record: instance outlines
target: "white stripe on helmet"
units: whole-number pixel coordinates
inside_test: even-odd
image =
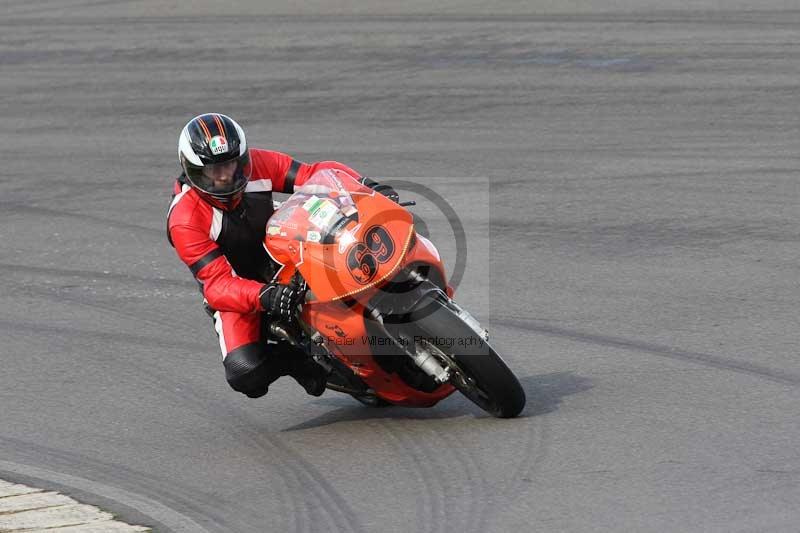
[[[181,154],[192,164],[199,167],[204,166],[201,160],[191,147],[187,124],[184,128],[179,137],[179,144],[178,148],[179,158]]]

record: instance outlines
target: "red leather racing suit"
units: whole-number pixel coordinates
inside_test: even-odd
[[[261,341],[260,328],[262,307],[258,297],[263,285],[271,279],[274,267],[263,246],[267,220],[273,212],[272,192],[292,193],[295,186],[301,185],[316,171],[323,168],[337,168],[359,177],[353,169],[331,160],[309,164],[300,162],[283,153],[258,149],[250,149],[252,174],[239,205],[230,211],[224,211],[204,201],[182,176],[176,180],[173,199],[168,212],[168,236],[179,257],[188,267],[200,285],[206,304],[213,316],[223,360],[236,350]]]

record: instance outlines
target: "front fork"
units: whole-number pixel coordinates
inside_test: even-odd
[[[393,335],[385,326],[382,315],[377,309],[373,308],[370,314],[379,326],[383,334],[387,336],[396,346],[409,356],[416,365],[424,372],[433,378],[438,383],[442,384],[448,382],[450,378],[450,374],[449,369],[442,366],[436,357],[428,350],[423,346],[414,341],[412,351],[407,348],[411,343],[402,341]]]
[[[458,368],[452,369],[450,359],[437,354],[442,354],[436,346],[424,341],[419,343],[414,338],[412,343],[403,339],[399,339],[386,328],[381,312],[377,307],[373,307],[369,313],[378,324],[381,330],[398,347],[409,356],[418,367],[440,384],[450,381],[452,372]],[[468,312],[455,303],[447,294],[439,288],[431,285],[427,278],[415,270],[410,270],[407,274],[409,279],[416,282],[420,292],[403,308],[404,312],[409,314],[422,302],[431,297],[439,300],[457,316],[484,341],[488,341],[488,331]]]

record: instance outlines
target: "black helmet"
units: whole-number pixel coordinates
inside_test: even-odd
[[[179,159],[189,183],[200,193],[201,197],[209,203],[222,209],[233,209],[239,202],[250,177],[251,170],[249,154],[244,132],[237,123],[226,115],[211,113],[196,116],[187,123],[180,134],[178,150]],[[215,178],[221,174],[225,177],[221,179]]]

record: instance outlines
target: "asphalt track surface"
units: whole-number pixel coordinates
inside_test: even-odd
[[[172,2],[5,0],[0,21],[0,273],[0,478],[56,489],[112,511],[126,521],[177,532],[332,531],[796,531],[800,520],[798,293],[800,224],[798,216],[800,13],[779,2],[637,2],[379,3],[319,2],[295,6],[233,5],[199,2],[191,15]],[[252,145],[287,151],[302,160],[339,159],[369,175],[403,177],[421,183],[449,177],[446,195],[472,233],[469,268],[457,296],[489,329],[526,391],[529,404],[518,420],[493,420],[456,395],[433,409],[368,409],[339,394],[310,399],[291,380],[282,380],[261,400],[249,400],[227,388],[214,336],[191,278],[165,240],[164,225],[179,129],[192,115],[211,110],[228,113],[245,124]],[[433,222],[443,248],[448,250],[447,225]]]

